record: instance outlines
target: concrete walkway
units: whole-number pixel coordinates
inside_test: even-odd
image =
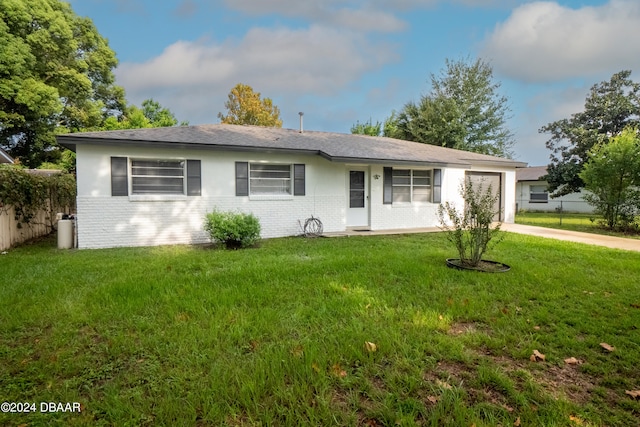
[[[504,231],[541,237],[607,247],[609,248],[636,251],[640,252],[640,240],[617,237],[588,233],[517,224],[503,223],[501,229]],[[442,231],[436,227],[431,228],[423,228],[403,229],[374,231],[366,230],[359,231],[355,230],[350,230],[345,232],[333,233],[324,233],[329,237],[367,235],[407,234],[431,232],[437,232]]]

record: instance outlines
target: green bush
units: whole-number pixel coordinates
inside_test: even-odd
[[[260,235],[261,227],[258,218],[252,214],[214,211],[205,216],[205,221],[204,228],[214,243],[222,243],[228,249],[244,248],[255,245],[260,239]]]
[[[476,188],[471,180],[467,179],[466,185],[461,184],[460,193],[465,203],[462,209],[448,202],[438,206],[438,215],[441,229],[447,233],[447,239],[454,244],[458,252],[460,261],[464,266],[477,267],[481,264],[483,254],[493,245],[497,244],[501,239],[500,230],[501,222],[494,222],[494,217],[497,213],[494,207],[499,199],[499,192],[494,194],[491,184],[485,190],[481,184]]]
[[[53,231],[55,213],[59,211],[68,212],[74,210],[76,194],[76,181],[73,175],[64,173],[54,174],[48,176],[34,173],[15,165],[2,164],[0,168],[0,214],[6,213],[10,207],[14,207],[15,217],[19,228],[24,224],[29,225],[33,223],[39,211],[48,211],[49,225]]]

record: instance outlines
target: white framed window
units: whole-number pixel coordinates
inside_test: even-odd
[[[259,196],[283,196],[292,195],[292,165],[288,164],[274,164],[250,163],[249,168],[249,194]]]
[[[169,159],[131,159],[131,195],[186,195],[185,160]]]
[[[426,202],[431,202],[432,182],[431,170],[394,169],[392,171],[392,203],[399,203]]]
[[[548,195],[547,186],[543,185],[532,185],[528,188],[530,188],[530,198],[529,203],[548,203]]]

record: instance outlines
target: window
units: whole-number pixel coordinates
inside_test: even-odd
[[[250,195],[291,195],[291,165],[265,164],[254,164],[250,164],[249,183]]]
[[[138,196],[153,195],[166,195],[173,196],[177,195],[196,196],[201,196],[201,160],[163,159],[130,159],[126,157],[111,157],[111,196],[128,196],[129,194]]]
[[[236,196],[248,196],[252,195],[263,196],[288,196],[293,194],[295,196],[304,196],[306,192],[305,177],[305,173],[306,169],[305,164],[279,164],[235,162],[235,178]]]
[[[431,202],[431,170],[392,169],[392,203]]]
[[[131,160],[131,164],[132,194],[185,194],[185,162],[182,160]]]
[[[544,185],[530,185],[530,203],[548,203],[548,196],[547,187]]]

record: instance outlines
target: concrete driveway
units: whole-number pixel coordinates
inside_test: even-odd
[[[542,237],[601,246],[610,248],[634,251],[640,251],[640,240],[636,239],[632,239],[580,232],[517,224],[502,223],[501,229],[505,231]]]
[[[504,231],[541,237],[601,246],[615,249],[619,249],[633,251],[640,251],[640,239],[630,239],[603,235],[532,226],[517,224],[503,223],[501,229]],[[378,231],[362,230],[351,230],[343,232],[331,233],[325,233],[324,236],[331,237],[365,235],[406,234],[416,233],[435,232],[441,231],[438,227],[427,228],[402,229]]]

